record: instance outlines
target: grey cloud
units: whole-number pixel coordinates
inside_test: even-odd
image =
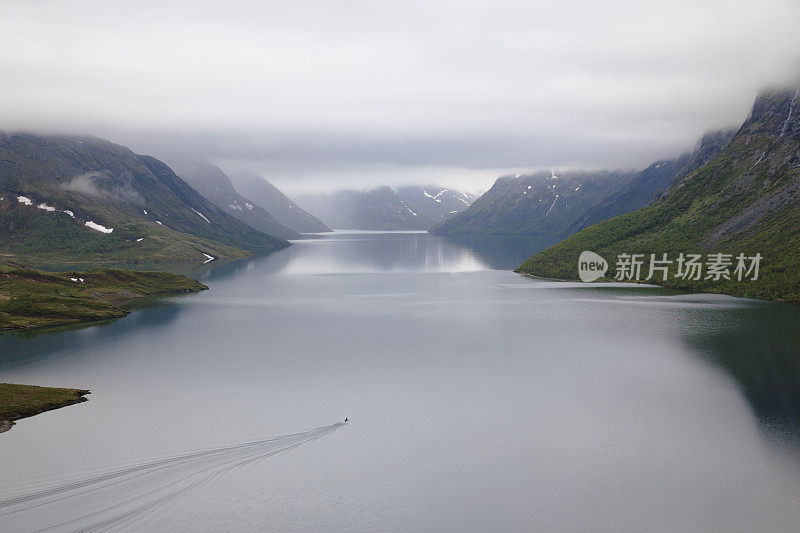
[[[105,172],[99,171],[94,171],[75,176],[60,186],[64,190],[99,199],[109,199],[122,200],[141,205],[145,203],[140,193],[127,184],[118,182],[111,176]]]
[[[94,133],[128,145],[140,152],[185,151],[271,174],[277,184],[289,188],[335,186],[343,179],[368,185],[384,179],[456,179],[459,174],[490,183],[496,170],[518,168],[640,166],[690,147],[704,130],[741,122],[758,90],[765,86],[798,83],[798,4],[792,0],[558,1],[433,1],[255,2],[232,0],[223,3],[161,2],[3,3],[0,7],[0,31],[4,37],[4,52],[0,56],[0,127]]]

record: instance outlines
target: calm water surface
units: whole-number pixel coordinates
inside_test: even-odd
[[[449,241],[424,234],[337,234],[244,262],[208,266],[196,273],[212,290],[164,299],[112,324],[44,334],[0,336],[0,381],[92,389],[91,401],[24,420],[0,436],[1,498],[120,466],[325,426],[303,445],[225,473],[122,526],[143,531],[673,531],[796,531],[800,520],[800,379],[797,307],[708,295],[687,295],[657,288],[548,282],[526,278],[507,271],[545,243],[515,239]],[[0,516],[0,531],[30,531],[61,521],[60,510],[44,506],[34,513]],[[129,497],[123,488],[105,490],[94,504],[110,508]],[[351,424],[331,427],[347,415]]]

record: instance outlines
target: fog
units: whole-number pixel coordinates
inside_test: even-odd
[[[134,203],[141,205],[145,205],[145,200],[138,191],[128,184],[123,182],[106,172],[89,172],[75,176],[60,186],[62,189],[97,198],[101,198],[124,201]]]
[[[94,134],[154,155],[180,154],[206,157],[230,170],[246,169],[258,172],[289,192],[385,184],[428,183],[475,189],[488,187],[498,174],[548,168],[632,168],[689,149],[706,129],[739,124],[760,89],[798,83],[798,3],[790,0],[710,1],[443,1],[408,1],[400,2],[227,2],[214,4],[190,2],[8,2],[0,5],[1,64],[0,129]]]

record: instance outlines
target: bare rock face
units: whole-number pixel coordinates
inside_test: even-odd
[[[750,115],[740,129],[740,133],[751,135],[767,134],[782,137],[786,136],[795,137],[800,133],[800,116],[798,112],[798,90],[785,90],[769,91],[758,96],[753,105]]]
[[[732,280],[717,284],[707,281],[668,280],[670,286],[695,290],[711,290],[735,295],[800,303],[800,109],[799,89],[768,91],[758,96],[748,117],[730,141],[714,155],[707,157],[706,148],[724,143],[726,133],[701,143],[694,159],[705,163],[679,177],[662,198],[644,208],[590,227],[535,255],[520,266],[518,271],[548,277],[571,277],[571,269],[582,250],[592,250],[607,258],[620,253],[699,252],[741,253],[751,257],[758,253],[763,259],[758,279],[743,284]]]

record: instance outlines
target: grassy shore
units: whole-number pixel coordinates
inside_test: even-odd
[[[0,432],[10,429],[14,420],[32,416],[47,411],[78,403],[88,401],[85,397],[90,391],[77,389],[44,387],[4,383],[0,383]]]
[[[191,278],[167,272],[144,272],[105,268],[59,273],[0,266],[0,331],[48,327],[116,319],[129,314],[121,306],[134,299],[155,295],[180,292],[193,292],[208,289],[205,285]]]

